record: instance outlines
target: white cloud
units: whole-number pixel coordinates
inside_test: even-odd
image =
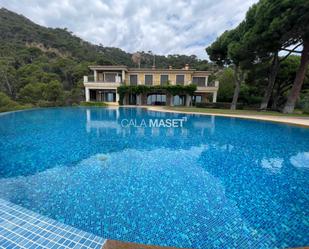
[[[245,16],[247,10],[256,0],[185,0],[181,1],[165,0],[156,1],[134,0],[129,1],[123,0],[52,0],[47,1],[43,0],[22,1],[18,0],[0,0],[0,6],[24,15],[39,24],[51,27],[66,27],[75,34],[86,40],[97,44],[101,43],[106,46],[118,47],[130,52],[151,50],[158,54],[195,54],[202,58],[206,57],[205,48],[220,34],[225,30],[236,26]]]

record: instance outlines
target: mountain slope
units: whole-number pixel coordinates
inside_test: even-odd
[[[62,84],[65,90],[70,90],[78,85],[82,81],[82,76],[89,73],[87,65],[91,64],[100,64],[104,65],[117,64],[123,64],[132,67],[136,66],[131,59],[132,55],[118,48],[95,45],[85,41],[65,29],[44,27],[36,24],[24,16],[15,13],[4,8],[0,8],[0,90],[14,98],[18,97],[18,92],[26,85],[32,83],[49,83],[50,81],[57,80]],[[187,63],[200,70],[209,68],[209,63],[205,60],[199,60],[196,56],[178,55],[160,56],[156,54],[156,66],[159,68],[166,68],[170,65],[176,68],[182,67]],[[153,55],[141,51],[142,56],[141,67],[149,67],[152,65]]]

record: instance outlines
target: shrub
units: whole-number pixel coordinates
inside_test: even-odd
[[[32,108],[32,105],[20,105],[16,102],[12,100],[5,94],[1,92],[0,93],[0,112],[11,111],[22,109]]]
[[[6,93],[0,92],[0,107],[4,107],[9,106],[13,107],[18,105],[15,101],[11,100],[10,97],[5,94]]]
[[[53,107],[57,105],[55,102],[48,101],[44,100],[39,100],[37,104],[39,107]]]
[[[80,102],[80,105],[83,106],[91,106],[104,107],[108,106],[106,103],[102,102]]]
[[[307,91],[302,94],[301,93],[300,99],[298,105],[303,112],[304,113],[309,114],[309,90]]]

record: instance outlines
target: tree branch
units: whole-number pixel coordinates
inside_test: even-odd
[[[293,53],[298,53],[298,51],[294,51],[300,46],[304,44],[303,43],[299,43],[299,44],[295,46],[292,50],[290,50],[286,48],[283,48],[280,50],[289,51],[289,53],[281,59],[279,61],[281,62],[287,58],[287,57]]]
[[[283,49],[281,50],[287,51],[293,53],[300,53],[301,55],[302,51],[298,51],[287,49]]]

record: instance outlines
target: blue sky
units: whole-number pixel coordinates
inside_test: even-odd
[[[185,0],[181,1],[175,0],[155,0],[151,1],[145,0],[53,0],[0,0],[0,7],[4,7],[27,17],[39,24],[50,27],[65,27],[79,37],[96,44],[117,47],[129,52],[142,51],[152,51],[158,54],[195,54],[200,58],[208,58],[204,48],[210,43],[225,30],[235,27],[245,16],[247,9],[258,0]]]

